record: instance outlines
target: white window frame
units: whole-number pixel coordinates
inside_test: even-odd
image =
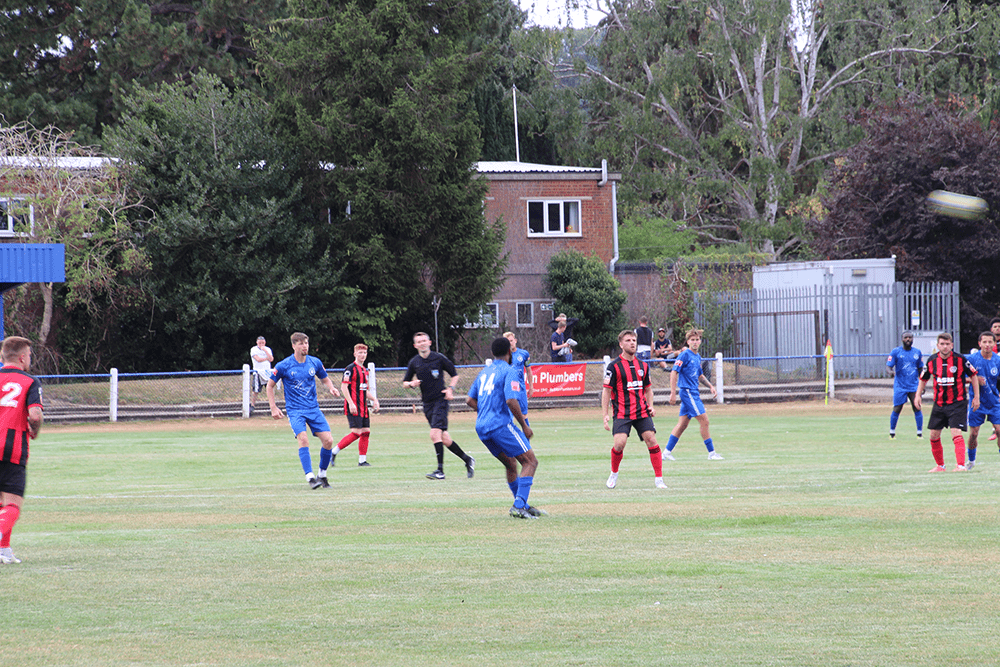
[[[532,328],[535,326],[534,321],[534,302],[516,302],[515,307],[515,313],[516,327],[521,328]],[[527,306],[529,309],[530,317],[528,321],[521,321],[521,306]]]
[[[568,236],[577,237],[582,236],[582,199],[530,199],[526,202],[526,215],[527,233],[529,237],[537,238],[559,236]],[[531,231],[532,208],[541,206],[543,232]],[[572,208],[575,208],[575,220],[567,220],[567,213],[572,217]]]
[[[472,322],[466,321],[465,328],[494,328],[498,326],[499,318],[499,306],[498,302],[491,302],[484,305],[476,322]]]
[[[9,211],[8,204],[12,203],[23,204],[27,200],[22,197],[10,196],[12,197],[0,197],[0,205],[2,205],[2,210],[0,210],[0,237],[30,236],[34,236],[34,208],[32,204],[28,203],[28,233],[15,231],[15,226],[17,219]]]

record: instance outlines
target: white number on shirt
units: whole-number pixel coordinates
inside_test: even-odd
[[[18,383],[14,382],[10,382],[2,386],[3,393],[0,397],[0,406],[7,407],[17,407],[18,403],[18,399],[24,388]]]

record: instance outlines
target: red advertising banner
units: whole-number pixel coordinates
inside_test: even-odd
[[[576,396],[584,394],[586,363],[558,363],[556,364],[532,364],[530,368],[532,373],[534,396]]]

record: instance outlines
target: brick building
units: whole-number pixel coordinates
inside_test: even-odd
[[[546,292],[544,283],[548,262],[553,255],[563,250],[575,250],[587,256],[596,256],[613,271],[617,255],[617,186],[622,174],[608,172],[606,166],[595,168],[555,166],[517,162],[479,162],[477,171],[490,182],[485,204],[485,214],[489,220],[503,219],[507,226],[506,252],[509,260],[505,284],[489,305],[483,320],[506,328],[523,330],[544,327],[543,332],[549,332],[547,324],[552,317],[551,299]]]

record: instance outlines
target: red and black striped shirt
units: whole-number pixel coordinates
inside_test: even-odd
[[[926,381],[934,377],[934,400],[936,405],[943,406],[967,401],[967,395],[965,377],[971,378],[977,375],[977,371],[963,355],[953,352],[946,358],[942,357],[937,353],[932,354],[928,359],[921,379]]]
[[[620,356],[606,368],[604,379],[604,387],[611,390],[612,411],[614,419],[627,419],[632,420],[651,416],[649,412],[650,407],[646,399],[645,389],[651,384],[648,364],[644,361],[637,358],[628,361]]]
[[[369,417],[369,411],[367,399],[368,383],[368,371],[365,367],[353,362],[345,368],[343,379],[343,383],[347,384],[349,396],[358,408],[357,417]],[[349,404],[345,396],[344,407],[344,414],[351,415],[350,411]]]
[[[28,413],[30,407],[42,407],[42,395],[41,384],[36,378],[17,368],[4,367],[0,369],[0,438],[0,461],[26,466],[29,454]]]

